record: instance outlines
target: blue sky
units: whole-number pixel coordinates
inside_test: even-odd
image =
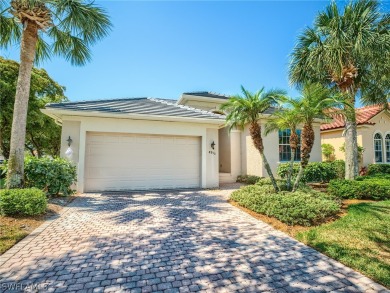
[[[181,1],[97,1],[96,3],[104,7],[110,15],[114,26],[110,35],[92,48],[93,61],[82,67],[74,67],[62,59],[54,58],[41,64],[56,81],[67,88],[66,94],[71,101],[110,98],[133,97],[145,96],[163,98],[178,98],[182,92],[204,90],[227,94],[234,94],[239,92],[241,84],[253,92],[261,87],[286,89],[292,95],[297,95],[296,91],[288,86],[287,71],[289,57],[298,35],[306,25],[311,25],[317,12],[327,5],[329,1],[203,1],[199,2]],[[18,47],[12,50],[0,51],[1,56],[19,61]]]

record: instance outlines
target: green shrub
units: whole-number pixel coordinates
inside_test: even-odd
[[[24,162],[25,166],[24,179],[25,180],[24,185],[26,188],[35,187],[44,191],[51,195],[57,195],[61,193],[64,195],[68,195],[74,192],[70,188],[71,185],[76,182],[77,175],[76,170],[76,166],[66,159],[60,158],[51,158],[47,157],[39,158],[31,156],[26,156]],[[7,172],[7,166],[5,166],[3,171]]]
[[[330,163],[333,167],[335,172],[336,177],[330,179],[344,179],[345,177],[345,161],[343,160],[336,160]]]
[[[264,214],[268,216],[273,217],[289,225],[300,225],[309,226],[321,223],[326,219],[337,214],[340,209],[340,203],[329,196],[323,193],[312,190],[307,192],[299,190],[293,193],[289,192],[283,192],[275,193],[271,185],[253,185],[243,187],[231,194],[231,199],[237,202],[242,206],[258,213]]]
[[[45,191],[51,195],[57,195],[60,193],[67,195],[72,193],[70,186],[76,182],[77,174],[75,165],[63,158],[55,158],[53,159],[45,157],[46,158],[27,157],[25,160],[25,187],[36,187]]]
[[[390,199],[390,180],[387,178],[374,177],[368,176],[363,176],[365,177],[360,177],[356,180],[334,180],[330,181],[328,188],[329,193],[340,198],[349,199],[364,199],[379,200]]]
[[[292,188],[288,189],[286,180],[282,179],[276,179],[277,186],[278,186],[280,191],[290,191],[291,189]],[[262,178],[256,182],[256,185],[261,186],[268,185],[273,186],[270,178]],[[307,188],[311,188],[309,187],[303,183],[301,183],[300,186],[300,188],[306,187]]]
[[[369,164],[368,167],[368,175],[385,174],[390,174],[390,164]]]
[[[47,199],[43,191],[36,188],[31,188],[29,189],[12,189],[0,190],[0,214],[5,215],[36,215],[44,213],[47,207]]]
[[[334,145],[328,144],[322,144],[321,147],[323,156],[325,157],[326,161],[328,161],[329,162],[334,160],[334,154],[335,150],[333,146]]]
[[[313,162],[309,163],[305,169],[304,173],[302,177],[302,182],[329,182],[331,179],[342,178],[345,176],[345,165],[344,161],[340,160],[329,162]],[[283,163],[279,165],[277,171],[278,176],[284,179],[287,177],[287,173],[289,169],[289,163]],[[294,180],[298,173],[300,167],[300,163],[294,163],[292,176]]]
[[[261,177],[253,175],[239,175],[237,178],[236,182],[250,184],[254,184],[260,180],[264,177]]]

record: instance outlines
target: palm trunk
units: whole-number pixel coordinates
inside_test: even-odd
[[[7,184],[7,188],[16,188],[23,187],[24,171],[24,153],[25,147],[26,125],[28,104],[30,89],[31,74],[36,50],[36,46],[38,38],[38,28],[36,24],[26,21],[22,36],[21,45],[19,76],[18,76],[14,107],[12,128],[11,132],[10,151],[8,165]]]
[[[310,156],[311,151],[314,144],[315,135],[311,124],[309,123],[305,123],[302,130],[301,135],[301,157],[300,168],[293,187],[293,191],[296,191],[299,185],[299,183],[303,175],[305,169],[309,162]]]
[[[290,190],[291,190],[291,186],[292,176],[294,168],[294,161],[296,152],[295,148],[291,148],[291,156],[289,169],[287,173],[287,181],[286,179],[287,189]]]
[[[355,99],[351,97],[350,102],[352,106],[352,110],[346,108],[345,137],[345,179],[350,180],[354,180],[358,176],[359,168],[359,159],[357,137],[357,133],[356,114],[354,108]]]
[[[290,131],[290,137],[289,139],[291,154],[290,164],[289,169],[287,175],[287,189],[290,190],[291,190],[291,183],[294,166],[294,162],[295,158],[296,150],[298,146],[299,140],[299,138],[296,132],[296,128],[291,128]]]
[[[263,162],[265,168],[271,180],[273,186],[275,190],[275,193],[279,191],[276,181],[273,175],[272,171],[264,153],[264,147],[261,133],[261,129],[260,125],[256,122],[252,122],[250,125],[249,131],[255,147],[259,152]]]

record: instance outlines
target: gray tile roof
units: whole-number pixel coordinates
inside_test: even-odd
[[[229,99],[229,96],[216,93],[205,91],[200,91],[196,92],[186,92],[182,94],[184,95],[188,95],[199,96],[212,98],[225,99]]]
[[[78,111],[82,111],[107,113],[130,114],[142,114],[149,115],[168,116],[192,118],[215,119],[224,119],[224,115],[215,114],[210,112],[197,109],[186,106],[176,104],[176,100],[171,100],[148,98],[126,98],[124,99],[98,100],[90,101],[74,102],[56,103],[46,104],[46,109],[52,109]]]

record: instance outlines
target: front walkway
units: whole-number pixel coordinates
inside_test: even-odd
[[[232,292],[236,291],[263,292],[267,291],[284,292],[308,292],[340,291],[351,292],[378,292],[385,289],[371,280],[336,262],[248,215],[226,202],[228,190],[216,191],[190,191],[100,194],[87,194],[77,199],[55,220],[43,227],[0,258],[0,291],[11,289],[30,291],[54,292],[185,292],[207,290],[211,292]]]

